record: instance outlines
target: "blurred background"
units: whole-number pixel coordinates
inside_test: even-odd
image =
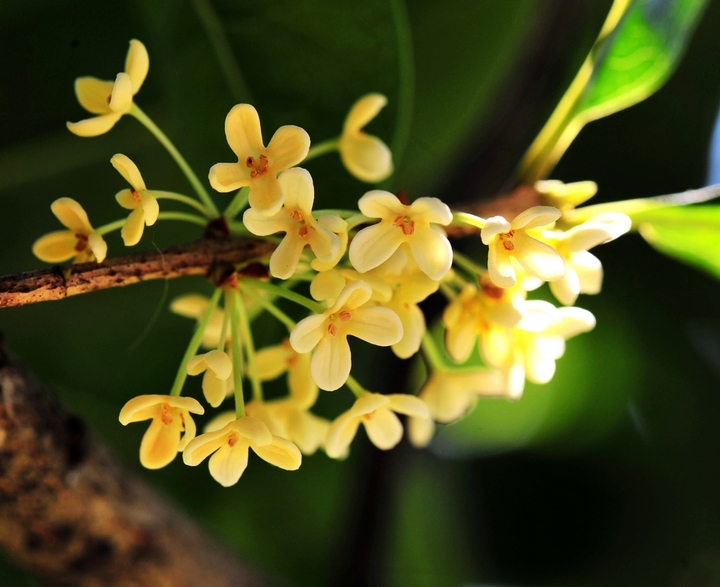
[[[202,467],[188,470],[179,460],[161,471],[143,471],[136,458],[144,426],[121,427],[116,416],[132,395],[168,392],[194,323],[169,313],[168,302],[184,292],[211,290],[200,277],[142,284],[50,303],[0,310],[0,326],[10,347],[133,468],[251,562],[292,586],[365,585],[388,587],[575,585],[704,587],[720,583],[720,284],[713,278],[658,254],[635,234],[597,249],[606,273],[602,296],[582,296],[577,303],[597,315],[597,329],[572,340],[551,384],[528,385],[521,401],[482,400],[465,420],[441,430],[429,450],[418,451],[405,444],[388,453],[377,451],[361,433],[345,463],[316,454],[293,474],[265,465],[254,456],[238,486],[223,490]],[[36,237],[60,227],[48,206],[60,196],[78,199],[96,227],[124,216],[113,197],[126,184],[108,162],[113,153],[124,152],[139,165],[148,187],[189,193],[189,187],[167,154],[134,119],[125,116],[110,133],[90,140],[73,136],[64,124],[87,117],[74,98],[73,80],[83,74],[111,80],[122,68],[130,38],[142,39],[150,53],[150,75],[135,100],[172,139],[202,179],[213,163],[233,160],[223,134],[224,116],[236,102],[251,101],[260,113],[266,141],[280,124],[298,124],[317,142],[338,135],[349,105],[370,90],[387,94],[390,104],[367,129],[393,145],[398,169],[386,188],[408,190],[411,198],[432,194],[452,203],[483,198],[506,188],[518,161],[557,103],[594,41],[611,4],[609,0],[387,0],[152,1],[4,0],[0,8],[0,270],[3,274],[43,267],[29,252]],[[667,85],[645,102],[586,127],[551,176],[565,182],[592,179],[600,185],[597,202],[665,194],[706,185],[712,131],[720,102],[720,1],[709,0],[677,71]],[[319,207],[350,207],[369,188],[348,176],[334,154],[310,161]],[[371,360],[378,370],[357,369],[361,382],[381,392],[406,391],[413,367],[396,362],[390,353],[356,345],[356,366]],[[160,248],[201,237],[201,228],[163,221],[147,231],[137,250]],[[220,23],[243,76],[226,78],[215,55],[207,22]],[[332,418],[351,405],[349,393],[324,394],[317,412]],[[10,587],[35,584],[11,563],[0,558],[0,584]],[[116,233],[108,238],[111,257],[127,253]],[[262,342],[275,343],[281,332],[268,325]],[[647,0],[648,10],[661,10],[668,0]]]

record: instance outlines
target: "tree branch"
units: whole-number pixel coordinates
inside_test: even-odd
[[[50,585],[81,587],[196,587],[265,586],[270,583],[253,574],[222,547],[214,542],[176,509],[116,461],[77,417],[66,412],[51,392],[35,380],[17,361],[10,358],[0,342],[0,516],[0,544],[13,558]]]

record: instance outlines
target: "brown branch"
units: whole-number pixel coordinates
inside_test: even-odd
[[[48,585],[82,587],[234,587],[270,585],[243,566],[221,546],[215,543],[175,508],[115,460],[78,418],[66,412],[51,392],[39,383],[0,346],[0,528],[0,545],[12,558],[38,576]]]
[[[102,263],[86,263],[0,276],[0,307],[18,306],[44,301],[56,300],[75,295],[160,278],[168,279],[186,275],[210,275],[214,268],[223,265],[234,265],[269,254],[276,246],[269,242],[245,238],[206,238],[191,243],[171,247],[161,252],[146,252],[108,259]]]

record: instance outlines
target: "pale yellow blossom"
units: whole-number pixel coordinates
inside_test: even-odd
[[[131,185],[133,189],[126,189],[116,193],[116,201],[124,208],[132,211],[122,229],[121,235],[126,246],[133,246],[139,242],[143,234],[144,226],[151,226],[156,222],[159,212],[159,206],[155,195],[147,189],[139,170],[133,161],[123,154],[116,154],[111,159],[111,163],[118,171]]]
[[[190,466],[196,466],[209,456],[209,470],[211,475],[217,482],[226,487],[233,485],[238,482],[248,463],[248,453],[250,448],[265,461],[284,470],[296,470],[301,466],[302,455],[296,446],[288,440],[272,435],[266,424],[256,418],[247,416],[229,423],[221,429],[202,434],[186,445],[183,454],[183,461]]]
[[[119,415],[119,420],[124,426],[130,423],[153,419],[143,437],[140,448],[140,463],[148,469],[159,469],[173,461],[178,452],[183,450],[196,435],[196,427],[190,413],[203,414],[204,410],[198,401],[192,398],[161,395],[142,395],[129,400],[123,407]]]
[[[283,373],[287,372],[288,387],[290,394],[301,409],[307,409],[313,406],[318,396],[318,388],[311,375],[310,366],[310,355],[297,353],[291,346],[289,340],[285,339],[281,344],[259,350],[256,354],[255,361],[258,378],[262,381],[269,381],[277,378]]]
[[[362,128],[378,115],[380,111],[387,103],[387,99],[383,94],[373,93],[362,97],[352,106],[345,121],[343,130],[338,147],[341,159],[347,170],[359,180],[369,183],[377,183],[389,177],[393,171],[392,153],[385,143],[377,137],[363,132]]]
[[[38,239],[33,246],[33,252],[40,260],[50,263],[58,263],[74,258],[74,263],[102,262],[107,254],[107,245],[102,236],[95,231],[90,223],[86,212],[78,202],[70,198],[61,198],[51,203],[51,211],[68,230],[52,232]]]
[[[310,139],[306,131],[299,127],[290,125],[280,127],[275,133],[267,147],[264,146],[258,113],[251,104],[238,104],[231,109],[226,118],[225,125],[225,133],[229,146],[238,158],[238,163],[219,163],[212,166],[209,173],[209,180],[213,188],[220,192],[230,192],[246,186],[250,186],[249,205],[261,214],[271,216],[279,211],[283,203],[283,194],[281,186],[277,179],[277,174],[301,162],[307,155],[310,144]]]
[[[330,422],[313,414],[305,407],[301,406],[293,396],[262,402],[254,400],[245,405],[247,415],[260,419],[267,425],[272,434],[286,439],[295,444],[303,454],[309,455],[313,454],[324,445]]]
[[[304,249],[307,245],[320,261],[327,264],[337,264],[343,252],[340,238],[332,231],[313,217],[312,210],[314,199],[314,190],[311,176],[304,168],[293,168],[282,173],[278,179],[284,198],[284,205],[278,212],[270,216],[250,208],[243,214],[243,222],[250,232],[259,236],[266,236],[284,231],[285,235],[271,256],[269,266],[271,275],[280,279],[289,279],[294,273]],[[337,221],[345,222],[337,216]]]
[[[542,180],[535,183],[534,189],[540,194],[540,198],[543,205],[551,206],[557,208],[562,212],[569,211],[588,200],[596,194],[598,187],[596,183],[592,181],[583,181],[570,183],[566,184],[558,180]]]
[[[209,299],[203,295],[197,294],[186,294],[174,299],[170,306],[170,310],[179,315],[197,320],[199,322],[204,314],[209,304]],[[211,349],[218,346],[222,335],[225,312],[219,308],[215,308],[204,331],[202,339],[202,347]],[[229,341],[230,333],[229,327],[226,333],[226,342]]]
[[[500,216],[489,218],[481,232],[482,242],[489,246],[488,271],[493,282],[500,287],[510,287],[516,284],[518,278],[510,259],[515,258],[528,273],[545,281],[556,281],[563,277],[563,262],[557,252],[550,246],[534,238],[527,232],[533,229],[550,225],[560,218],[561,213],[558,209],[547,206],[536,206],[521,213],[510,222]]]
[[[351,409],[342,414],[331,424],[328,434],[326,445],[326,453],[333,458],[342,458],[346,455],[360,425],[363,425],[371,442],[378,448],[385,450],[391,449],[398,444],[402,437],[403,431],[402,425],[395,413],[403,414],[417,418],[429,418],[428,407],[417,397],[405,394],[395,394],[385,395],[377,393],[366,393],[357,399]]]
[[[359,272],[364,273],[378,266],[389,258],[402,243],[407,243],[412,255],[422,271],[435,281],[441,280],[450,269],[452,262],[452,248],[443,230],[439,225],[448,225],[452,219],[452,213],[447,205],[436,198],[419,198],[410,205],[405,205],[393,194],[378,189],[364,194],[358,202],[359,209],[366,217],[379,218],[380,222],[359,231],[350,244],[349,255],[351,263]]]
[[[203,393],[205,398],[212,407],[218,407],[228,394],[232,372],[232,362],[227,353],[219,350],[213,350],[207,353],[193,357],[188,363],[187,368],[188,375],[194,376],[204,372],[202,384]]]
[[[105,81],[92,77],[85,77],[77,78],[75,82],[75,93],[82,107],[91,113],[97,116],[74,123],[68,121],[67,126],[70,131],[79,136],[86,137],[98,136],[109,131],[123,115],[128,113],[132,107],[134,95],[138,92],[146,77],[149,69],[149,57],[145,47],[140,41],[132,39],[125,63],[125,70],[117,75],[115,81]]]
[[[321,389],[332,391],[343,385],[348,378],[351,368],[351,354],[347,336],[353,336],[379,346],[389,346],[398,342],[402,337],[402,326],[399,318],[392,310],[385,308],[364,306],[372,294],[371,287],[360,281],[349,284],[344,288],[333,305],[321,314],[312,315],[300,321],[290,334],[290,342],[294,350],[300,353],[306,353],[314,350],[311,360],[311,372],[314,380]]]

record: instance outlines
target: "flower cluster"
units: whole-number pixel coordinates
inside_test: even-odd
[[[266,265],[267,275],[238,266],[213,279],[213,295],[190,294],[174,300],[171,310],[196,322],[195,330],[168,395],[144,395],[130,399],[120,413],[121,424],[151,420],[140,447],[140,463],[151,469],[167,466],[182,451],[182,462],[193,467],[208,458],[210,474],[224,487],[237,483],[248,463],[249,448],[265,461],[288,471],[299,468],[303,456],[323,449],[330,458],[346,458],[361,423],[373,445],[386,451],[401,442],[404,427],[397,414],[407,416],[411,443],[421,447],[431,441],[436,423],[449,424],[465,415],[480,396],[519,399],[527,382],[548,383],[569,338],[595,327],[592,313],[573,306],[580,294],[598,294],[602,285],[602,265],[588,250],[630,230],[630,219],[621,213],[590,214],[583,223],[572,222],[574,208],[595,193],[593,182],[567,185],[549,180],[535,186],[542,203],[510,219],[498,215],[487,219],[454,211],[435,196],[413,199],[375,188],[358,199],[357,210],[316,210],[313,178],[303,163],[323,153],[338,151],[344,166],[360,181],[377,184],[393,172],[392,154],[383,140],[362,131],[388,101],[380,94],[367,94],[351,108],[339,136],[311,148],[310,134],[298,126],[281,126],[265,146],[258,111],[250,104],[234,105],[225,119],[225,137],[238,162],[213,164],[208,173],[209,185],[222,194],[235,191],[223,214],[175,147],[133,101],[150,67],[147,52],[141,42],[132,40],[124,71],[112,83],[84,77],[76,81],[79,104],[97,116],[68,126],[76,135],[93,136],[109,131],[125,113],[137,119],[166,146],[195,191],[195,196],[148,189],[138,167],[124,154],[115,154],[110,161],[131,187],[118,192],[115,200],[131,214],[94,230],[80,204],[67,197],[55,201],[50,208],[67,229],[41,237],[32,248],[40,259],[54,263],[67,261],[103,263],[108,250],[102,235],[118,229],[126,246],[137,245],[146,227],[165,219],[190,221],[203,226],[220,218],[232,230],[276,243],[271,255],[254,261]],[[418,394],[369,392],[353,376],[350,337],[381,347],[389,347],[400,360],[424,356],[428,375]],[[454,250],[445,230],[458,223],[473,228],[488,251],[486,267]],[[214,409],[233,400],[234,410],[220,412],[198,436],[192,414],[203,415],[204,408],[197,399],[182,396],[187,377],[201,375],[203,400]],[[321,391],[331,392],[345,387],[355,396],[353,404],[333,421],[312,412]],[[256,350],[252,323],[265,312],[283,324],[288,334],[272,345]],[[447,298],[440,325],[445,332],[445,359],[419,305],[432,295]],[[263,385],[286,374],[287,395],[265,399]],[[562,307],[527,296],[546,282]],[[192,212],[160,211],[159,199],[192,207]],[[295,303],[297,311],[286,311],[286,302]]]

